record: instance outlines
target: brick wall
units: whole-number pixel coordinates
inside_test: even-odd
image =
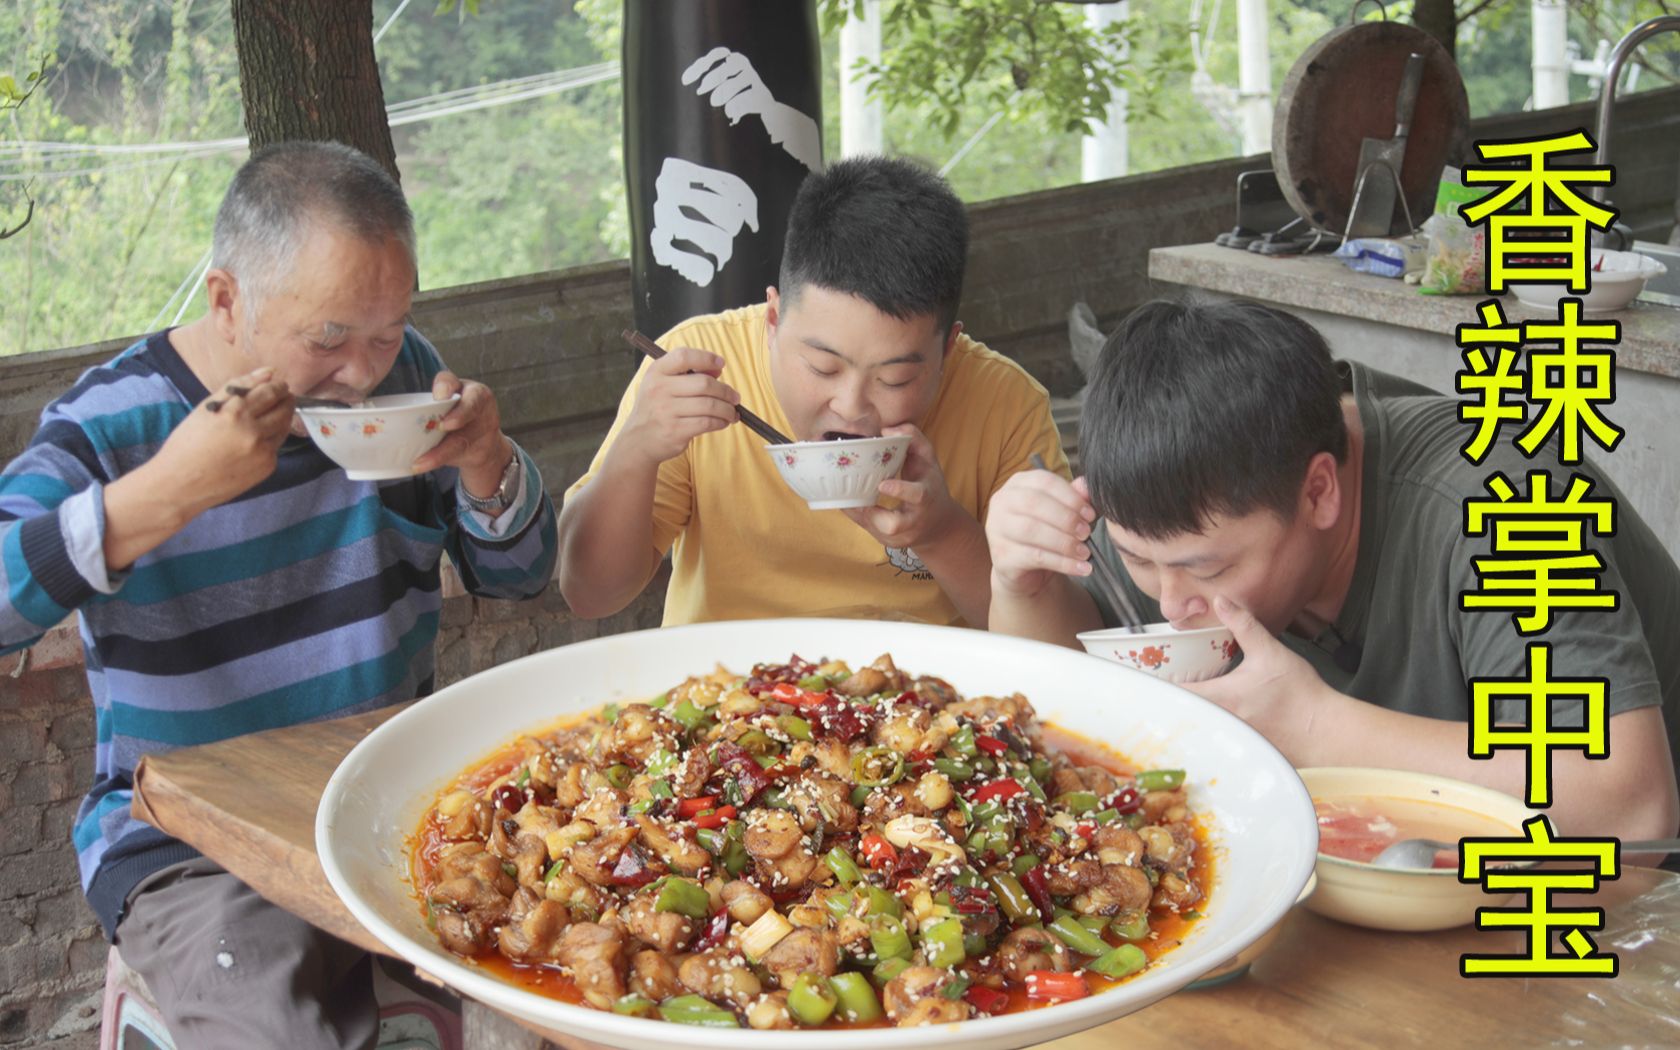
[[[93,727],[75,634],[67,623],[34,647],[19,677],[20,655],[0,659],[0,1046],[93,1047],[105,944],[80,895],[69,837],[70,818],[91,776]],[[1235,173],[1268,163],[1262,158],[1237,159],[989,202],[971,208],[973,238],[962,318],[969,332],[1019,361],[1061,398],[1074,393],[1080,381],[1066,350],[1066,315],[1074,300],[1090,303],[1105,329],[1156,292],[1147,278],[1147,251],[1154,246],[1206,241],[1233,223]],[[580,474],[603,435],[636,362],[617,336],[631,321],[628,267],[620,262],[421,293],[415,303],[416,321],[456,369],[497,389],[507,429],[532,453],[556,494]],[[448,585],[438,645],[439,685],[526,654],[577,640],[658,625],[666,576],[662,573],[647,593],[620,615],[596,622],[573,617],[556,591],[519,605],[475,600]],[[1646,237],[1662,228],[1673,211],[1680,88],[1647,94],[1618,107],[1616,200]],[[76,378],[132,341],[129,337],[86,347],[0,359],[0,463],[13,458],[32,434],[41,407]],[[1514,114],[1477,123],[1478,139],[1593,124],[1589,106],[1537,114]],[[1070,445],[1077,411],[1064,403],[1057,411]]]

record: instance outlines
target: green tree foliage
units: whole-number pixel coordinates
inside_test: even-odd
[[[136,334],[175,318],[183,287],[208,248],[215,208],[245,150],[228,0],[14,0],[0,8],[0,71],[12,72],[12,91],[0,80],[0,230],[27,214],[25,186],[36,207],[27,225],[0,248],[0,353],[68,346]],[[1080,129],[1121,86],[1131,95],[1130,168],[1143,172],[1235,155],[1241,145],[1229,92],[1237,82],[1235,0],[1132,0],[1132,22],[1104,40],[1084,30],[1084,5],[1053,0],[886,0],[888,46],[874,77],[887,109],[885,148],[943,167],[964,199],[975,201],[1069,185],[1080,179]],[[610,78],[501,106],[460,111],[393,128],[400,166],[419,226],[422,288],[437,288],[619,258],[628,254],[618,82]],[[619,61],[621,0],[513,0],[437,6],[423,1],[405,9],[377,45],[386,100],[393,106],[506,81]],[[1458,54],[1476,115],[1521,108],[1530,92],[1527,0],[1458,0]],[[1270,0],[1270,48],[1274,91],[1303,48],[1349,16],[1347,0]],[[1571,6],[1571,35],[1586,51],[1663,8],[1664,0],[1585,0]],[[826,15],[824,137],[831,159],[839,144],[838,22],[853,0],[819,0]],[[1658,87],[1674,72],[1677,38],[1659,38],[1644,53],[1651,67],[1639,87]],[[233,140],[220,149],[150,150],[157,143],[203,143]],[[401,0],[374,0],[374,26],[384,26]],[[1188,41],[1194,24],[1205,74],[1198,77]],[[1389,17],[1408,18],[1410,5],[1390,2]],[[81,156],[41,142],[102,151]],[[1587,98],[1586,79],[1574,77],[1574,97]],[[4,101],[39,87],[21,108]],[[1131,47],[1128,61],[1116,58],[1121,40]]]

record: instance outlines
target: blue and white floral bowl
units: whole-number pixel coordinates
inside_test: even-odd
[[[903,466],[911,437],[906,435],[800,442],[785,444],[769,444],[764,447],[785,481],[814,510],[869,507],[877,504],[879,483],[897,475]]]

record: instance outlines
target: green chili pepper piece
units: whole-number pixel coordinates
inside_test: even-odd
[[[633,772],[627,764],[616,764],[609,767],[606,773],[609,783],[615,788],[621,790],[626,789],[633,778]]]
[[[825,863],[843,886],[849,887],[861,880],[862,874],[852,857],[837,845],[824,856]]]
[[[958,782],[967,781],[973,777],[975,770],[971,765],[962,760],[943,758],[936,758],[933,762],[934,767],[953,781]]]
[[[718,1006],[698,995],[689,994],[671,997],[660,1004],[659,1013],[664,1020],[675,1023],[712,1027],[739,1027],[739,1023],[733,1013]]]
[[[963,930],[960,920],[947,917],[922,928],[921,946],[929,966],[937,967],[957,966],[967,958],[963,940]]]
[[[990,876],[989,881],[1000,902],[1004,914],[1014,923],[1019,925],[1037,922],[1040,916],[1036,906],[1022,884],[1016,876],[999,872]]]
[[[1086,968],[1111,979],[1117,980],[1142,970],[1148,963],[1148,958],[1140,948],[1133,944],[1125,944],[1113,948],[1089,963]]]
[[[860,807],[865,804],[871,792],[871,788],[863,785],[857,785],[852,790],[850,794],[850,802],[855,807]]]
[[[950,739],[949,743],[952,749],[965,758],[971,758],[977,754],[978,750],[972,725],[964,723]]]
[[[767,734],[759,729],[755,728],[747,731],[737,738],[736,743],[750,753],[756,756],[765,756],[778,749],[776,742]]]
[[[1110,946],[1099,936],[1086,928],[1074,917],[1070,915],[1058,918],[1047,927],[1070,948],[1075,951],[1086,955],[1099,956],[1108,952]]]
[[[864,749],[854,754],[851,760],[851,771],[855,784],[866,787],[880,787],[895,783],[905,775],[904,757],[890,748],[877,746]]]
[[[800,688],[809,692],[819,692],[828,689],[830,685],[829,679],[821,675],[814,674],[800,679],[797,684]]]
[[[1042,756],[1034,756],[1029,763],[1029,770],[1033,779],[1042,783],[1048,779],[1052,771],[1052,763],[1046,758]]]
[[[1057,797],[1055,804],[1075,814],[1081,815],[1096,809],[1099,804],[1099,798],[1095,793],[1088,791],[1071,791]]]
[[[878,1019],[882,1014],[881,1005],[874,990],[862,974],[854,972],[841,972],[829,978],[838,1000],[837,1014],[841,1020],[849,1023],[866,1022]]]
[[[870,940],[876,955],[881,960],[893,958],[908,958],[912,951],[912,945],[908,934],[899,919],[884,915],[871,924]]]
[[[891,959],[879,963],[874,966],[871,972],[871,980],[878,986],[884,986],[906,969],[910,968],[911,962],[907,959]]]
[[[838,1002],[838,998],[828,979],[820,974],[803,973],[795,981],[789,993],[787,1004],[789,1011],[797,1021],[806,1026],[821,1026],[832,1015]]]
[[[1182,785],[1185,775],[1185,769],[1158,769],[1145,771],[1138,774],[1136,780],[1138,788],[1143,791],[1173,790]]]
[[[1014,859],[1011,865],[1012,873],[1017,876],[1023,875],[1037,866],[1041,863],[1041,858],[1031,854],[1022,854]]]
[[[1146,909],[1114,918],[1110,928],[1121,938],[1128,941],[1138,941],[1146,939],[1150,933],[1149,917]]]
[[[692,918],[699,919],[707,917],[711,912],[710,897],[706,890],[697,883],[684,878],[670,877],[663,882],[654,905],[655,911],[676,913]]]
[[[799,716],[791,714],[783,714],[777,717],[777,726],[787,735],[794,740],[808,741],[812,740],[812,731],[809,721]]]
[[[624,996],[613,1003],[612,1012],[621,1015],[643,1017],[652,1017],[657,1011],[657,1005],[651,1000],[641,995],[632,993]]]

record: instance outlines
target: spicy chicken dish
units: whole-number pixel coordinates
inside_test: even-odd
[[[865,668],[800,660],[693,677],[651,701],[614,705],[554,731],[527,737],[461,777],[427,813],[414,843],[414,884],[441,945],[519,984],[602,1010],[689,1024],[770,1029],[947,1023],[1084,997],[1144,970],[1196,920],[1208,873],[1179,770],[1122,771],[1119,762],[1056,736],[1021,695],[963,697],[939,677],[913,677],[884,655]]]

